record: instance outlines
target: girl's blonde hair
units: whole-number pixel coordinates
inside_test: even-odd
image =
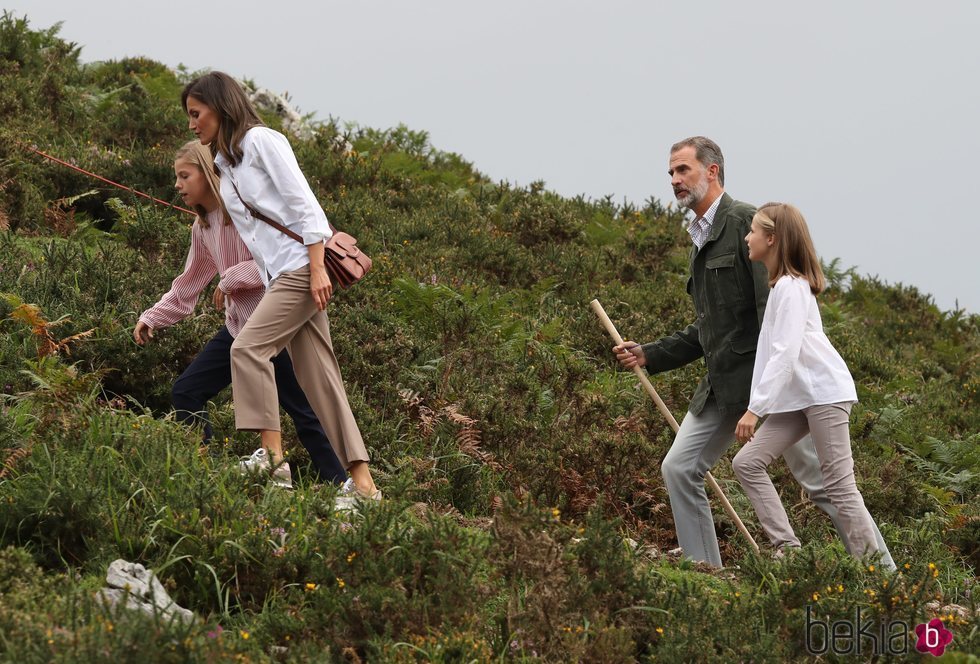
[[[240,84],[227,74],[219,71],[213,71],[198,77],[186,85],[182,92],[181,101],[185,113],[187,113],[187,100],[192,97],[210,108],[219,117],[219,125],[216,137],[210,145],[212,156],[221,153],[232,166],[237,166],[244,154],[240,144],[246,132],[252,127],[265,125],[254,109]]]
[[[193,140],[179,148],[175,156],[175,161],[182,160],[199,168],[207,180],[209,188],[217,201],[221,210],[224,224],[227,225],[231,223],[231,219],[223,204],[220,192],[220,181],[214,167],[213,158],[210,149],[197,140]],[[204,228],[208,228],[209,224],[207,220],[208,212],[202,205],[198,204],[193,206],[198,216],[198,220]]]
[[[773,248],[776,254],[775,270],[769,273],[769,286],[773,287],[780,277],[787,275],[805,278],[809,283],[811,292],[816,296],[825,289],[825,278],[805,220],[801,212],[795,207],[788,204],[773,202],[760,206],[752,220],[767,234],[775,237]]]

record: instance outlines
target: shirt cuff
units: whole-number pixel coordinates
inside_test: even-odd
[[[304,245],[311,245],[320,242],[324,242],[332,236],[332,232],[328,231],[325,233],[317,231],[313,231],[309,232],[304,232],[302,235]]]

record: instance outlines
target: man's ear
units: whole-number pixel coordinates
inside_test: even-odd
[[[713,181],[718,179],[719,168],[718,164],[710,164],[707,168],[707,172]]]

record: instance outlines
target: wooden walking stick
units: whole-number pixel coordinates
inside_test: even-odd
[[[722,490],[710,472],[705,472],[705,479],[720,500],[726,512],[736,525],[739,531],[748,541],[756,552],[759,552],[759,547],[746,528]],[[657,408],[666,419],[675,433],[679,430],[679,425],[658,394],[643,369],[636,365],[633,370],[640,382],[656,404]],[[597,299],[595,299],[589,304],[617,345],[623,344],[623,340]]]

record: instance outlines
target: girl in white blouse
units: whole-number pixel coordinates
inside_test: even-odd
[[[748,410],[736,425],[736,440],[746,443],[733,460],[733,469],[757,512],[760,523],[780,557],[783,548],[800,546],[766,469],[771,462],[808,433],[812,435],[829,500],[837,508],[851,554],[858,557],[877,550],[872,521],[855,481],[848,429],[849,411],[857,399],[854,383],[845,363],[824,333],[816,296],[824,289],[824,276],[805,221],[799,210],[788,204],[770,203],[758,208],[746,239],[750,259],[762,262],[768,270],[770,291],[757,348]],[[756,433],[755,428],[761,416],[767,418]]]
[[[284,347],[289,351],[297,378],[342,464],[351,475],[343,491],[353,497],[381,499],[368,466],[369,457],[348,401],[331,340],[325,308],[334,288],[324,266],[324,243],[332,234],[324,213],[305,178],[285,135],[264,126],[239,83],[223,72],[210,72],[190,82],[183,90],[181,100],[192,131],[210,148],[220,175],[220,198],[254,259],[267,292],[232,345],[232,380],[237,429],[260,431],[262,446],[255,458],[270,456],[274,467],[282,461],[279,409],[272,360]],[[250,213],[249,207],[274,219],[303,238],[302,245]]]

